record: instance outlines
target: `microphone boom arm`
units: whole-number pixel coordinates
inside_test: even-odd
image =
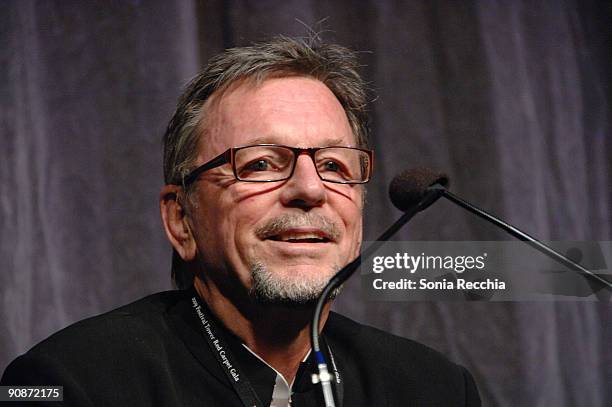
[[[528,244],[535,249],[549,257],[559,262],[572,270],[598,281],[609,289],[612,289],[612,283],[582,266],[556,251],[547,245],[534,238],[526,233],[496,217],[482,209],[477,207],[453,194],[446,189],[434,186],[430,189],[442,189],[441,197],[442,196],[472,213],[496,225],[514,237]]]

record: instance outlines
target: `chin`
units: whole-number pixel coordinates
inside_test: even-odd
[[[250,291],[251,296],[258,302],[262,304],[290,306],[314,306],[327,283],[339,268],[335,266],[330,266],[326,269],[321,270],[319,266],[308,266],[292,267],[282,272],[275,272],[261,262],[254,262],[251,266],[252,285]],[[334,299],[339,290],[335,290],[330,299]]]

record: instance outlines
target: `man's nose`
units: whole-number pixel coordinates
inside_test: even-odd
[[[294,171],[292,176],[284,186],[281,194],[281,198],[284,205],[305,208],[309,208],[322,205],[326,199],[326,190],[324,185],[318,174],[314,163],[310,156],[306,154],[301,154],[297,157]]]

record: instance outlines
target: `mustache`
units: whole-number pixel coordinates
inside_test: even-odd
[[[337,241],[341,234],[341,230],[337,223],[330,218],[322,215],[306,213],[299,214],[286,214],[270,219],[256,229],[255,232],[256,236],[263,239],[280,234],[288,230],[303,227],[310,227],[315,228],[323,232],[329,240]]]

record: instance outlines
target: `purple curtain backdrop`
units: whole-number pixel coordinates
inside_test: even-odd
[[[377,154],[375,180],[369,185],[365,238],[374,238],[399,215],[385,196],[388,182],[400,170],[422,164],[447,171],[453,177],[453,190],[541,238],[553,240],[611,240],[612,98],[612,7],[604,1],[346,1],[93,1],[14,1],[0,3],[0,301],[0,370],[35,343],[74,321],[112,309],[152,292],[171,288],[169,274],[170,250],[160,227],[157,199],[162,180],[160,140],[181,88],[209,57],[227,47],[246,44],[278,34],[304,36],[312,26],[326,40],[360,50],[363,72],[377,98],[371,104],[372,142]],[[470,368],[478,383],[485,406],[606,406],[611,404],[612,334],[609,303],[367,303],[361,299],[356,278],[337,300],[336,309],[360,321],[430,345]],[[401,231],[399,240],[504,240],[505,235],[442,201]]]

